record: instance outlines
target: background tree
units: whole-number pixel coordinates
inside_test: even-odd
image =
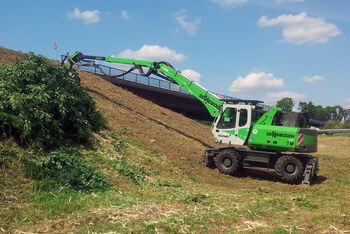
[[[299,107],[302,112],[303,112],[307,109],[309,109],[310,117],[314,117],[329,120],[333,120],[340,123],[341,122],[348,120],[350,117],[350,109],[346,109],[342,107],[339,105],[322,107],[321,105],[314,105],[310,100],[307,104],[307,102],[299,102]]]
[[[295,104],[293,100],[291,99],[293,98],[289,98],[285,97],[285,98],[280,99],[282,100],[277,101],[276,106],[282,108],[282,110],[288,111],[292,111],[294,104]]]

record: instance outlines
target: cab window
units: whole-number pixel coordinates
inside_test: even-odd
[[[236,117],[237,109],[235,108],[231,108],[227,107],[221,116],[218,123],[217,128],[220,129],[226,129],[235,128],[236,121]]]
[[[252,117],[251,122],[253,126],[261,117],[265,112],[266,114],[266,111],[259,109],[253,109],[252,112]]]
[[[247,109],[241,109],[240,111],[239,126],[240,127],[245,126],[247,124],[248,118],[248,113]]]

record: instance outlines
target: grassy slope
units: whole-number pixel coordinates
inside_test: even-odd
[[[248,231],[270,231],[280,233],[294,231],[320,232],[325,231],[350,230],[350,138],[320,136],[319,143],[320,173],[315,185],[310,187],[283,184],[271,174],[266,173],[248,172],[240,178],[221,175],[215,170],[205,168],[201,162],[205,145],[216,145],[208,127],[138,97],[95,76],[85,72],[80,72],[81,82],[93,97],[99,110],[108,118],[108,129],[93,135],[91,139],[94,143],[93,149],[81,148],[84,158],[93,164],[116,188],[108,192],[88,195],[69,191],[56,191],[49,193],[39,193],[31,189],[31,181],[21,175],[18,163],[14,162],[3,165],[0,170],[0,230],[43,231],[57,232],[78,231],[117,231],[182,232],[199,231],[203,232]],[[12,64],[16,57],[23,58],[24,54],[0,48],[0,64]],[[27,153],[11,141],[1,142],[1,149],[9,149],[15,156]],[[136,176],[141,173],[142,167],[147,174],[146,179],[138,185],[133,182],[132,170]],[[127,163],[120,164],[121,157]]]

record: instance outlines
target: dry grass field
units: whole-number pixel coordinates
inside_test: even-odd
[[[259,172],[247,171],[240,177],[222,175],[218,171],[204,167],[202,163],[202,155],[205,148],[216,144],[213,138],[209,127],[145,100],[94,75],[81,71],[79,73],[82,85],[94,99],[98,108],[108,120],[107,128],[91,136],[92,147],[80,147],[83,157],[103,174],[114,187],[109,191],[89,194],[62,189],[57,191],[45,192],[34,190],[32,186],[33,181],[22,174],[20,160],[14,160],[0,167],[0,232],[13,232],[17,230],[25,232],[119,232],[181,233],[196,232],[205,233],[242,232],[297,233],[302,232],[323,233],[345,233],[350,231],[350,136],[319,136],[318,152],[314,155],[319,157],[320,171],[312,186],[283,184],[272,172]],[[15,158],[28,153],[10,140],[0,142],[0,152],[10,152]],[[27,56],[23,54],[0,48],[0,64],[10,64]]]

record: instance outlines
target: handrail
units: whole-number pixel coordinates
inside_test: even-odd
[[[182,93],[189,94],[189,93],[176,84],[172,83],[168,81],[153,77],[148,77],[132,72],[129,73],[120,77],[116,77],[116,79],[120,79],[138,83],[150,86],[156,87],[173,91]],[[104,72],[109,75],[113,76],[121,74],[125,72],[124,70],[109,66],[99,64],[99,65]],[[77,68],[93,73],[100,75],[104,75],[103,74],[100,70],[95,67],[80,66],[76,66]],[[237,100],[239,99],[233,97],[215,93],[213,93],[219,96],[222,100]],[[61,60],[62,62],[65,56],[66,55],[61,55]]]

